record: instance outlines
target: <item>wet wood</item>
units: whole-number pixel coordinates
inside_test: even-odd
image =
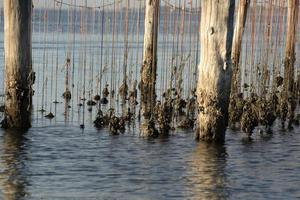
[[[153,118],[153,110],[155,106],[156,97],[155,86],[156,82],[157,60],[157,43],[159,15],[159,0],[146,0],[145,22],[144,43],[143,58],[143,62],[141,72],[141,81],[140,85],[141,93],[141,110],[142,120],[141,136],[150,136],[156,133],[154,125]]]
[[[231,55],[232,41],[234,29],[233,24],[235,1],[233,0],[221,0],[217,1],[213,0],[201,0],[201,7],[200,42],[201,48],[200,63],[198,67],[199,76],[198,77],[197,93],[199,108],[199,110],[196,134],[196,139],[199,139],[209,141],[224,141],[226,128],[228,121],[228,109],[231,86],[232,70]]]
[[[31,29],[32,5],[32,0],[4,0],[4,37],[5,59],[5,118],[1,125],[5,128],[27,128],[31,126],[31,113],[32,97],[33,93],[32,89],[32,85],[34,81],[34,74],[32,70]]]

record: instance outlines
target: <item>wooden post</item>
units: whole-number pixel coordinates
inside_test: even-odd
[[[155,105],[156,99],[156,93],[155,88],[156,82],[157,60],[157,38],[158,34],[159,14],[159,0],[146,0],[145,22],[144,43],[143,58],[143,62],[141,72],[141,81],[140,85],[141,93],[141,113],[143,122],[142,123],[141,132],[141,136],[151,136],[156,134],[155,128],[153,120],[153,110]]]
[[[288,113],[289,122],[288,125],[289,128],[292,128],[292,124],[294,120],[294,114],[296,107],[297,103],[296,102],[294,76],[295,71],[294,67],[295,63],[295,50],[296,32],[298,16],[299,4],[299,0],[288,0],[287,26],[286,27],[286,46],[285,50],[284,73],[284,79],[281,103],[282,119],[284,123],[285,114],[283,113]],[[287,107],[287,103],[289,104]]]
[[[295,54],[295,49],[296,33],[298,14],[299,0],[288,0],[288,8],[286,32],[286,41],[285,56],[285,60],[284,81],[284,89],[287,97],[289,94],[294,92],[294,74]]]
[[[232,61],[233,75],[232,79],[231,92],[232,96],[234,96],[238,93],[239,77],[239,73],[240,69],[239,67],[240,55],[242,47],[242,39],[245,27],[246,17],[247,19],[247,13],[248,7],[250,3],[250,0],[240,0],[239,3],[237,17],[235,26],[234,33],[232,48]]]
[[[196,132],[196,139],[221,142],[225,140],[225,133],[228,122],[228,109],[231,86],[232,71],[231,54],[233,31],[234,31],[233,24],[235,4],[235,0],[201,0],[201,7],[200,42],[201,48],[200,63],[198,67],[199,77],[198,75],[197,95],[197,99],[199,106],[198,124]]]
[[[240,56],[242,48],[242,40],[246,22],[247,14],[248,7],[250,3],[250,0],[240,0],[239,3],[238,9],[235,26],[234,33],[232,48],[232,65],[233,71],[231,87],[230,103],[229,108],[229,120],[230,122],[233,127],[236,122],[236,114],[235,110],[236,106],[236,101],[238,94],[238,88],[240,84],[240,68],[239,66]]]
[[[34,74],[32,71],[32,59],[31,34],[32,0],[4,0],[4,37],[5,59],[5,118],[1,125],[5,128],[29,128],[31,125],[31,119],[32,97],[33,93],[32,89],[32,85],[34,81]]]

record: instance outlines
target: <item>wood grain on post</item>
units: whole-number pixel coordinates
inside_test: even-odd
[[[232,48],[232,62],[233,74],[232,81],[231,92],[233,96],[237,94],[238,92],[238,86],[240,82],[239,72],[240,70],[239,65],[240,57],[242,46],[242,40],[247,16],[247,12],[249,4],[250,4],[250,0],[240,0],[238,8],[236,21],[235,25],[233,41]]]
[[[240,80],[241,79],[240,74],[240,65],[239,67],[240,60],[240,56],[242,48],[242,42],[245,26],[247,15],[248,7],[250,4],[250,0],[240,0],[239,3],[236,16],[234,34],[233,38],[232,51],[232,66],[233,72],[231,86],[231,91],[229,109],[229,121],[230,125],[234,127],[237,120],[236,116],[237,98],[239,92]]]
[[[228,109],[231,86],[232,70],[231,55],[232,41],[234,29],[233,25],[235,2],[234,0],[221,0],[217,1],[213,0],[201,0],[201,7],[200,42],[201,48],[200,63],[198,67],[198,78],[197,93],[199,108],[200,109],[198,117],[196,135],[196,139],[199,139],[209,141],[224,141],[225,137],[225,133],[228,121]]]
[[[298,17],[299,5],[299,0],[288,0],[287,22],[286,27],[286,45],[285,49],[284,72],[284,77],[282,94],[281,103],[281,115],[282,123],[284,126],[285,119],[287,115],[288,119],[289,119],[288,124],[288,128],[292,128],[292,125],[294,121],[295,115],[295,111],[297,106],[296,99],[296,93],[295,95],[296,90],[294,81],[295,71],[294,67],[296,58],[295,57],[296,30]]]
[[[33,93],[32,89],[32,85],[34,81],[34,74],[32,71],[32,59],[31,36],[32,0],[4,0],[4,38],[5,60],[5,117],[2,123],[3,128],[29,128],[31,125],[31,119],[32,97]]]
[[[141,112],[143,123],[142,121],[141,136],[150,136],[155,133],[153,131],[154,126],[150,124],[153,116],[153,110],[155,105],[156,99],[156,87],[155,89],[156,82],[157,60],[157,45],[159,14],[159,0],[146,0],[145,22],[144,43],[143,58],[143,62],[141,72],[141,81],[140,85],[141,93]]]
[[[299,8],[299,0],[288,0],[288,10],[287,17],[286,34],[286,38],[285,59],[284,80],[284,84],[285,96],[287,96],[294,91],[294,72],[295,56],[295,52],[296,32],[297,24]]]

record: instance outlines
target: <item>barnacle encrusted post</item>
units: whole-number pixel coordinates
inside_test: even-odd
[[[197,90],[197,99],[199,107],[199,111],[196,134],[196,139],[199,139],[209,141],[224,141],[226,128],[228,123],[228,109],[230,93],[232,73],[231,54],[233,31],[233,24],[235,1],[233,0],[221,0],[217,1],[213,0],[201,0],[201,9],[200,40],[201,50],[200,63],[198,67],[199,72]]]
[[[240,67],[239,65],[240,61],[240,57],[242,46],[242,40],[247,16],[247,12],[250,2],[250,0],[240,0],[239,2],[236,20],[234,31],[234,34],[232,48],[232,67],[233,71],[231,87],[231,92],[229,110],[229,120],[232,125],[236,122],[235,118],[236,113],[235,113],[238,102],[236,102],[236,100],[238,96],[238,87],[240,84]]]
[[[31,119],[32,99],[33,93],[32,86],[35,78],[32,69],[32,48],[31,44],[32,32],[31,28],[32,6],[32,0],[4,0],[4,38],[5,60],[5,117],[2,123],[2,127],[7,128],[20,128],[25,129],[31,127]]]
[[[156,93],[155,88],[156,82],[157,60],[157,43],[159,15],[159,0],[146,0],[145,23],[144,41],[143,62],[141,72],[141,81],[140,85],[141,95],[141,113],[142,117],[141,136],[155,136],[157,133],[155,126],[153,117],[156,98]]]
[[[289,103],[288,110],[289,126],[290,128],[294,119],[294,112],[296,108],[295,99],[295,86],[294,81],[295,71],[294,67],[296,58],[295,56],[295,52],[296,32],[297,24],[299,8],[299,1],[297,0],[288,0],[287,22],[286,29],[286,44],[285,51],[284,72],[284,76],[282,96],[281,103],[281,110],[284,110],[284,107],[287,102]]]

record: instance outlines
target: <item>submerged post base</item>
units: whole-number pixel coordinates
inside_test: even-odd
[[[159,135],[159,133],[155,126],[155,124],[153,120],[145,119],[143,123],[141,125],[140,132],[140,136],[143,137],[158,137]]]
[[[207,115],[202,115],[201,117],[200,115],[198,120],[202,120],[198,122],[198,126],[195,133],[195,139],[199,141],[200,140],[211,142],[213,141],[216,142],[224,142],[225,140],[226,126],[223,118],[221,117],[217,117],[214,115],[209,114]]]
[[[8,120],[6,119],[8,118],[5,118],[0,122],[1,128],[6,129],[12,129],[25,130],[29,130],[27,129],[31,128],[31,123],[22,123],[17,125],[12,123]]]

